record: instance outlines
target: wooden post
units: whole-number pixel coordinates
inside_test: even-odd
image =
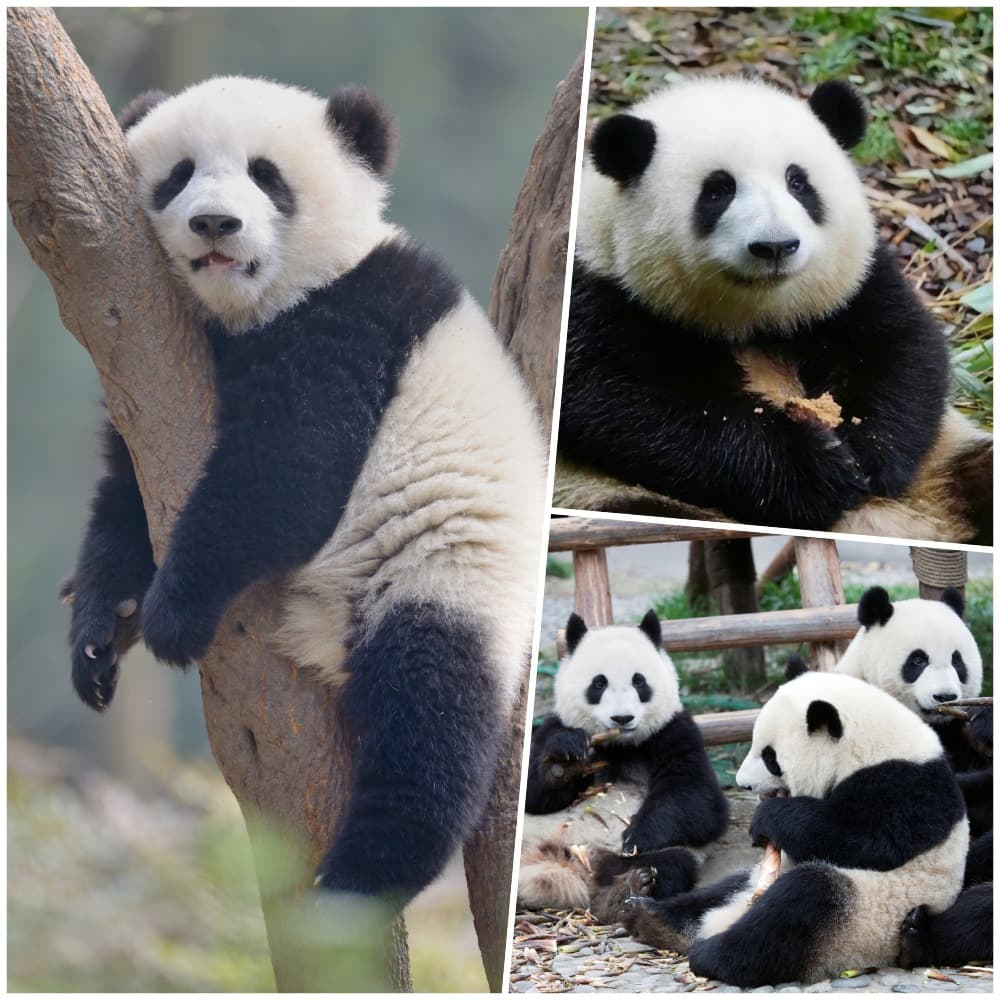
[[[794,546],[803,608],[826,607],[844,604],[844,594],[841,578],[839,557],[835,541],[828,539],[794,538]],[[831,670],[846,648],[846,644],[841,641],[811,643],[809,662],[811,669]]]
[[[589,628],[605,626],[613,623],[613,613],[606,553],[603,549],[584,549],[573,552],[575,587],[575,610],[584,620]]]
[[[924,599],[939,600],[944,589],[951,587],[958,590],[964,598],[967,575],[967,553],[962,550],[947,550],[917,547],[915,546],[910,549],[913,569],[919,583],[919,596]]]

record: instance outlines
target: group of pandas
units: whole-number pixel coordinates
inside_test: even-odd
[[[576,613],[565,629],[568,653],[555,678],[555,712],[532,733],[518,899],[526,909],[589,907],[600,921],[621,923],[639,941],[688,954],[692,972],[744,988],[823,979],[849,969],[894,965],[956,965],[992,959],[992,706],[975,706],[962,718],[937,712],[938,705],[980,694],[982,659],[965,621],[962,595],[946,589],[940,601],[917,599],[892,602],[883,587],[867,589],[857,607],[861,628],[833,672],[809,671],[797,656],[790,659],[784,682],[758,715],[750,748],[735,782],[760,794],[749,828],[753,849],[765,848],[764,861],[732,872],[732,851],[712,853],[712,845],[727,829],[728,809],[696,725],[681,705],[676,671],[661,647],[660,622],[651,610],[638,626],[616,625],[590,630]]]

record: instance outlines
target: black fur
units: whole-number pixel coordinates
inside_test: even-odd
[[[411,349],[459,300],[460,286],[438,260],[414,245],[393,241],[375,249],[357,267],[264,326],[235,337],[211,325],[217,388],[216,443],[200,480],[175,524],[166,556],[142,601],[142,629],[148,647],[163,661],[185,666],[205,653],[226,607],[249,583],[305,564],[332,534]],[[128,552],[148,551],[148,532],[130,461],[122,443],[102,484],[83,546],[77,576],[74,622],[83,609],[98,608],[101,625],[74,635],[74,661],[82,642],[110,643],[113,622],[108,609],[124,597],[142,597],[152,575],[152,566],[135,555],[105,554],[128,538]],[[129,577],[118,572],[118,561],[137,568]],[[107,494],[127,511],[118,514]],[[106,592],[111,580],[117,581],[113,595]]]
[[[692,973],[746,988],[800,980],[808,976],[827,935],[849,917],[853,901],[852,885],[845,876],[827,865],[803,864],[784,874],[746,914],[720,934],[694,941],[689,952],[689,963]]]
[[[843,423],[834,431],[805,425],[743,388],[743,373],[727,344],[687,324],[653,315],[615,281],[592,274],[579,260],[574,270],[560,429],[560,449],[569,457],[688,503],[715,508],[745,523],[824,529],[870,495],[896,497],[905,489],[938,432],[945,406],[950,370],[944,339],[884,248],[877,249],[870,274],[854,298],[833,316],[804,325],[789,337],[756,330],[751,341],[766,354],[793,363],[809,397],[829,390],[843,407]]]
[[[375,173],[384,176],[390,172],[395,163],[398,145],[398,132],[395,119],[378,98],[364,87],[350,86],[339,89],[329,100],[326,115],[329,126],[345,139],[354,153]]]
[[[73,602],[70,635],[73,686],[83,702],[101,712],[112,700],[119,672],[119,659],[137,639],[141,602],[155,571],[144,508],[127,446],[110,421],[103,429],[107,474],[99,481],[90,516],[72,580],[63,587],[63,597]],[[115,611],[128,600],[136,601],[137,609],[124,618]],[[87,646],[93,646],[93,657],[86,655]]]
[[[973,841],[970,845],[966,860],[966,867],[963,882],[964,888],[993,881],[993,831],[989,830]],[[992,771],[989,776],[992,780]]]
[[[866,590],[862,595],[858,605],[858,619],[861,626],[870,627],[877,625],[885,625],[891,617],[894,610],[887,591],[878,585]]]
[[[254,581],[304,565],[333,533],[412,347],[459,302],[460,286],[434,257],[409,243],[391,242],[374,249],[358,266],[266,325],[235,337],[210,324],[218,399],[216,443],[203,474],[174,527],[168,552],[145,599],[143,623],[145,642],[161,661],[182,665],[195,661],[208,649],[222,614],[238,593]]]
[[[764,799],[758,806],[751,821],[750,836],[756,847],[769,843],[788,853],[794,862],[821,861],[842,867],[890,871],[943,842],[965,815],[964,802],[944,756],[922,764],[895,759],[859,770],[835,786],[825,799],[804,796]]]
[[[570,614],[566,628],[566,639],[568,652],[572,654],[587,631],[587,627],[583,618],[574,612]]]
[[[181,193],[187,185],[194,173],[195,165],[191,159],[185,158],[175,164],[168,175],[153,188],[151,206],[157,211],[163,211],[177,195]]]
[[[843,734],[843,726],[836,708],[830,703],[823,700],[815,700],[808,706],[806,718],[807,730],[810,735],[825,730],[832,739],[839,740]]]
[[[821,225],[825,218],[825,207],[818,193],[809,180],[807,172],[796,164],[791,164],[786,170],[786,181],[789,192],[805,209],[811,220],[817,225]]]
[[[951,908],[933,916],[925,906],[918,907],[909,913],[903,923],[901,949],[898,963],[903,969],[918,966],[961,966],[973,961],[993,961],[993,884],[983,884],[963,891]]]
[[[502,734],[494,723],[502,709],[487,650],[480,639],[482,631],[473,620],[456,620],[454,614],[429,603],[396,605],[378,628],[351,651],[346,669],[350,676],[343,699],[344,725],[364,719],[364,729],[353,732],[353,790],[335,841],[318,868],[322,887],[389,898],[400,907],[439,874],[451,854],[471,832],[480,817],[491,790]]]
[[[939,599],[953,609],[958,616],[964,620],[965,603],[962,593],[957,588],[949,587],[943,590]]]
[[[842,148],[851,149],[861,141],[866,130],[868,118],[864,102],[855,90],[848,84],[841,81],[827,81],[817,86],[809,100],[809,106]]]
[[[294,193],[288,185],[276,164],[264,157],[257,157],[251,161],[248,167],[249,175],[256,185],[266,194],[280,213],[288,218],[295,214],[296,202]]]
[[[122,130],[126,132],[141,121],[151,110],[171,96],[162,90],[149,90],[135,97],[122,109],[118,116],[118,122]]]
[[[658,651],[662,649],[662,630],[660,622],[655,610],[650,609],[644,616],[639,626],[640,630],[647,636]]]
[[[626,184],[642,175],[651,160],[657,139],[655,128],[650,121],[628,114],[617,114],[601,122],[595,127],[590,144],[591,157],[598,171],[622,184]]]
[[[584,730],[567,728],[554,716],[547,719],[532,734],[525,808],[531,814],[549,813],[570,805],[584,789],[596,782],[627,780],[632,773],[649,773],[649,783],[645,801],[623,834],[623,850],[645,852],[676,845],[703,845],[717,838],[725,829],[728,818],[728,807],[706,755],[701,734],[687,712],[677,714],[665,727],[638,745],[605,744],[594,755],[607,762],[607,767],[595,774],[553,780],[549,765],[552,760],[577,761],[588,758],[589,746]]]
[[[703,182],[694,206],[694,225],[697,232],[704,237],[712,232],[735,197],[737,189],[736,180],[725,170],[716,170],[707,176]]]
[[[786,663],[785,674],[785,681],[790,681],[808,671],[808,665],[802,656],[798,654],[790,654]]]

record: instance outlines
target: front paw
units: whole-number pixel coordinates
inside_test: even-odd
[[[993,706],[974,707],[970,711],[970,716],[968,726],[968,732],[969,740],[974,749],[987,756],[992,756],[993,744]]]
[[[750,837],[753,847],[763,848],[771,844],[780,850],[780,839],[777,832],[777,816],[783,808],[786,799],[776,797],[765,799],[758,805],[752,817],[750,827]]]
[[[126,599],[113,606],[100,605],[85,594],[78,595],[70,588],[64,587],[61,595],[65,601],[73,604],[73,614],[70,632],[71,659],[71,676],[74,688],[85,704],[97,711],[102,711],[111,703],[119,675],[119,655],[130,647],[135,640],[136,628],[135,613],[138,602],[134,599]]]
[[[622,839],[622,853],[627,856],[633,856],[663,847],[662,837],[658,838],[655,830],[649,828],[647,824],[639,822],[635,819],[624,832]]]
[[[143,603],[142,630],[144,640],[156,658],[162,662],[183,667],[201,658],[207,651],[215,635],[220,615],[211,608],[195,602],[161,570],[156,575]]]

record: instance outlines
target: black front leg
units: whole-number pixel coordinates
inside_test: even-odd
[[[109,421],[104,428],[107,475],[100,480],[73,576],[62,588],[61,597],[72,605],[70,636],[73,686],[83,701],[99,712],[108,706],[113,698],[119,672],[119,659],[138,638],[141,603],[155,571],[145,512],[127,445]]]
[[[588,759],[590,752],[589,739],[583,729],[565,727],[555,716],[547,719],[533,731],[530,753],[525,804],[526,813],[547,814],[569,806],[591,782],[589,775],[581,774],[579,769]]]

